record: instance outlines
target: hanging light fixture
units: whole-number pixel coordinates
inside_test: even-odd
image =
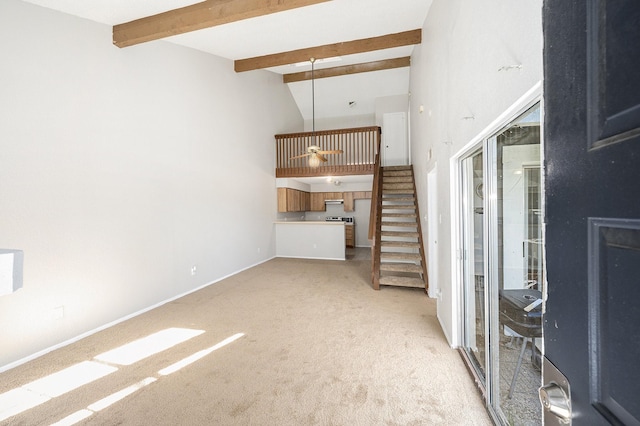
[[[315,168],[319,167],[320,163],[320,160],[317,154],[312,154],[309,159],[308,163],[310,167]]]
[[[315,88],[314,69],[315,57],[310,57],[311,67],[311,74],[312,96],[312,122],[311,145],[307,147],[307,153],[288,158],[291,160],[309,156],[308,165],[312,168],[317,168],[323,162],[327,162],[326,154],[342,154],[344,150],[322,150],[316,143],[315,120]]]
[[[311,78],[312,100],[312,144],[315,148],[316,145],[315,124],[315,89],[314,70],[315,58],[311,56],[310,60],[311,64]],[[320,164],[320,160],[316,153],[312,153],[309,158],[309,166],[313,168],[317,168]]]

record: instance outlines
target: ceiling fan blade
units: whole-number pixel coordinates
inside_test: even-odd
[[[319,153],[316,153],[317,157],[323,162],[327,162],[328,161],[324,156]]]
[[[324,150],[322,151],[317,151],[317,153],[322,154],[342,154],[343,152],[343,150]]]
[[[297,155],[299,156],[290,157],[289,160],[305,157],[311,155],[310,153],[306,153],[308,154]]]

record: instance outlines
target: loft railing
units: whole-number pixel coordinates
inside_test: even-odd
[[[276,177],[298,177],[373,174],[376,156],[380,149],[381,131],[380,126],[367,127],[321,131],[275,135],[276,143]],[[308,166],[308,157],[291,159],[293,157],[307,153],[307,148],[313,145],[318,146],[323,150],[342,150],[343,154],[330,154],[324,156],[328,161],[315,168]]]

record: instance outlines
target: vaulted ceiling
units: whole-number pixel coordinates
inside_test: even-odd
[[[24,0],[31,3],[112,26],[114,40],[104,40],[124,49],[137,49],[162,40],[210,53],[231,60],[235,72],[250,72],[254,69],[263,69],[283,75],[283,84],[287,84],[304,118],[310,120],[312,113],[310,72],[310,57],[315,57],[315,118],[373,114],[376,98],[407,94],[409,85],[409,61],[414,45],[421,42],[421,30],[432,0],[209,0],[202,2],[181,0]]]

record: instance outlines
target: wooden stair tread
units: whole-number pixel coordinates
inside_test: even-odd
[[[383,192],[388,189],[413,189],[413,184],[412,182],[410,183],[383,183]]]
[[[381,226],[402,227],[417,227],[417,222],[413,221],[414,222],[408,222],[388,221],[381,221]]]
[[[387,176],[383,177],[383,184],[388,183],[408,183],[412,184],[413,182],[412,176]]]
[[[389,171],[383,173],[383,180],[384,178],[395,177],[413,177],[413,175],[411,171]]]
[[[424,272],[422,266],[408,263],[394,263],[384,262],[380,264],[380,271],[399,272],[403,272],[420,273]]]
[[[413,261],[421,261],[421,254],[411,253],[389,252],[381,252],[381,258],[386,259],[402,260]]]
[[[417,232],[411,232],[391,231],[382,231],[381,233],[381,237],[411,237],[415,238],[419,237],[419,233]]]
[[[410,165],[399,165],[397,166],[389,166],[383,167],[383,171],[387,171],[385,170],[392,171],[406,171],[406,170],[410,171],[412,170],[412,166]]]
[[[398,241],[392,241],[384,240],[386,241],[381,241],[381,247],[392,248],[420,248],[420,243],[416,242]]]
[[[419,216],[415,213],[382,213],[382,216],[380,217],[401,217],[416,218]]]
[[[415,205],[382,205],[382,209],[385,210],[415,210]]]
[[[407,195],[414,194],[414,190],[412,188],[411,190],[407,189],[384,189],[383,192],[383,196],[384,198],[385,194],[400,194]]]
[[[413,176],[413,171],[408,169],[403,169],[391,170],[390,171],[388,167],[385,167],[382,171],[382,176]]]
[[[383,197],[382,202],[408,202],[415,203],[415,197],[407,197],[399,196],[393,195],[395,196],[387,197]]]
[[[423,280],[419,278],[408,277],[390,276],[382,276],[379,280],[380,284],[383,285],[398,286],[407,287],[424,288],[425,284]]]
[[[413,172],[410,170],[394,170],[390,171],[388,170],[383,172],[382,178],[389,178],[406,177],[413,178]]]

